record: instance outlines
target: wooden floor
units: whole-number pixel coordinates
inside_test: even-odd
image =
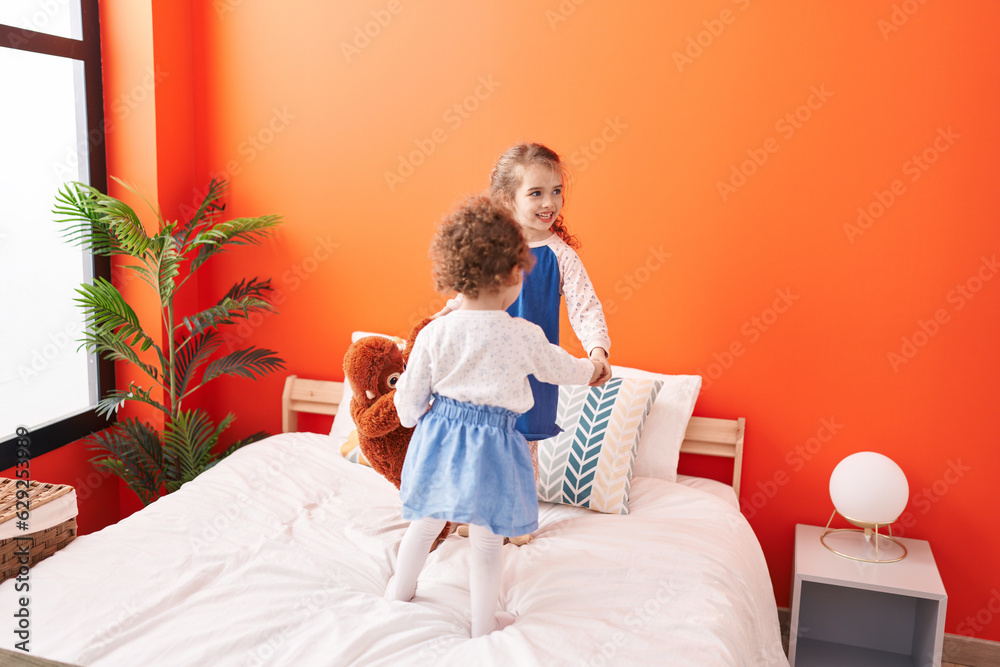
[[[4,649],[0,649],[0,665],[6,666],[31,667],[76,667],[67,663],[52,661],[36,657],[17,651],[11,651]]]

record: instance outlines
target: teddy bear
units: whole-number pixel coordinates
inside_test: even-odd
[[[394,340],[380,336],[370,336],[359,339],[349,347],[344,359],[345,377],[350,384],[352,392],[350,411],[357,430],[358,443],[364,457],[373,469],[399,488],[402,469],[408,445],[414,429],[401,426],[394,403],[395,385],[403,371],[417,335],[431,319],[427,318],[413,328],[402,350]]]
[[[418,334],[433,318],[426,318],[414,326],[402,350],[395,340],[379,336],[370,336],[359,339],[349,347],[344,359],[345,377],[352,389],[350,409],[355,426],[359,448],[368,465],[400,489],[402,469],[410,439],[415,429],[400,425],[394,402],[395,386],[404,369]],[[449,521],[431,547],[436,548],[456,527]]]

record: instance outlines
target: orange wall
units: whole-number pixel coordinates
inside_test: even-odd
[[[794,523],[823,524],[831,509],[826,485],[834,465],[848,453],[871,449],[887,454],[904,467],[913,496],[898,532],[931,542],[950,596],[947,630],[1000,641],[1000,622],[989,607],[1000,586],[995,560],[1000,538],[989,526],[990,486],[998,465],[992,422],[1000,360],[993,345],[1000,320],[994,166],[1000,143],[996,121],[1000,60],[992,43],[1000,8],[991,3],[816,3],[709,0],[687,3],[641,3],[639,10],[589,2],[419,3],[402,0],[344,3],[223,1],[190,4],[192,35],[172,40],[184,21],[156,29],[157,59],[191,69],[191,123],[158,119],[157,146],[193,146],[196,185],[219,173],[233,180],[228,212],[235,216],[280,213],[287,222],[267,244],[213,260],[197,286],[202,305],[212,303],[240,276],[270,276],[279,290],[280,314],[256,321],[235,337],[282,353],[291,373],[340,380],[342,356],[353,328],[401,332],[442,301],[431,290],[426,249],[435,222],[460,196],[485,186],[493,158],[513,141],[538,139],[564,154],[572,170],[566,219],[585,244],[581,253],[607,309],[615,362],[670,373],[701,373],[707,377],[696,415],[747,417],[743,507],[765,550],[779,604],[788,605]],[[279,428],[280,377],[255,383],[220,381],[208,404],[217,415],[238,410],[234,435]]]

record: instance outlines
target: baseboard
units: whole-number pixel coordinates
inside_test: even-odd
[[[986,640],[959,635],[950,634],[946,633],[944,637],[943,654],[943,662],[971,667],[988,667],[1000,664],[1000,642]]]
[[[942,660],[943,664],[957,665],[968,667],[993,667],[1000,664],[1000,642],[992,641],[946,633],[943,640]],[[778,611],[779,620],[784,646],[787,654],[790,623],[790,609],[779,606]]]

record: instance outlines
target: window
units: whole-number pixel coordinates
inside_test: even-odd
[[[52,211],[58,189],[66,181],[83,181],[104,192],[107,188],[98,11],[97,0],[4,0],[0,7],[0,64],[5,102],[0,108],[0,187],[4,209],[0,219],[0,310],[5,325],[0,329],[0,470],[16,464],[16,430],[23,426],[29,433],[32,458],[85,436],[107,425],[93,410],[100,395],[113,386],[113,365],[79,348],[84,316],[74,301],[76,286],[98,275],[110,279],[110,260],[95,257],[64,241]]]

